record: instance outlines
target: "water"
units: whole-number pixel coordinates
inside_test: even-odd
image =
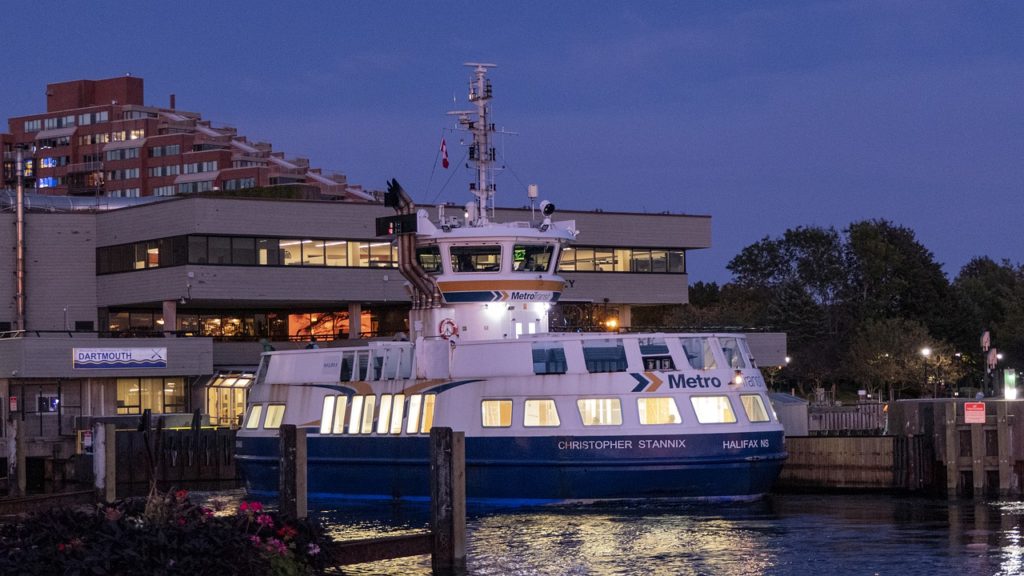
[[[766,499],[747,503],[652,502],[629,504],[560,505],[504,510],[472,510],[467,520],[467,573],[475,575],[714,575],[731,576],[773,574],[792,575],[1024,575],[1024,538],[1021,531],[1024,501],[975,502],[874,495],[774,495]],[[310,502],[337,539],[350,539],[420,530],[428,525],[429,505],[416,504]],[[430,557],[424,556],[345,567],[344,574],[430,574]]]

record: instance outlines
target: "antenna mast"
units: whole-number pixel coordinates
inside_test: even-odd
[[[487,209],[489,205],[493,211],[495,189],[493,164],[496,160],[496,152],[491,143],[491,135],[496,129],[490,118],[490,101],[492,97],[492,85],[486,75],[489,68],[495,68],[496,64],[467,62],[463,65],[474,68],[474,78],[470,81],[468,99],[477,109],[469,111],[452,111],[448,115],[457,115],[459,124],[473,135],[468,154],[470,162],[476,167],[476,181],[470,183],[470,192],[477,198],[475,214],[468,215],[472,225],[479,226],[488,224]]]

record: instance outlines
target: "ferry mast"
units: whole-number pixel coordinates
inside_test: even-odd
[[[467,62],[465,66],[474,68],[474,76],[469,85],[468,100],[475,106],[475,110],[452,111],[447,114],[458,116],[459,125],[473,135],[468,154],[469,159],[476,169],[476,180],[469,184],[469,191],[476,197],[476,201],[467,204],[467,219],[470,226],[486,226],[489,222],[487,211],[489,206],[493,212],[495,188],[493,164],[496,160],[496,152],[491,143],[491,135],[495,130],[495,126],[490,120],[490,103],[492,96],[492,82],[486,77],[488,69],[496,67],[496,64]]]

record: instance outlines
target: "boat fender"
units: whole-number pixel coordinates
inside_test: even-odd
[[[439,333],[443,338],[448,339],[458,336],[459,331],[455,321],[449,318],[446,318],[441,320],[438,327]]]

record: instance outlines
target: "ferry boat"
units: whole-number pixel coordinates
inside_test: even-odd
[[[236,444],[236,458],[251,494],[274,494],[278,486],[278,428],[288,423],[307,430],[307,491],[313,497],[426,498],[429,494],[429,431],[437,425],[465,433],[466,495],[470,501],[553,501],[663,497],[751,500],[769,491],[786,457],[783,429],[769,403],[765,384],[742,334],[548,333],[548,309],[558,300],[565,281],[555,273],[560,252],[572,243],[577,233],[574,221],[554,221],[555,205],[544,201],[532,222],[493,222],[488,213],[493,210],[492,88],[486,74],[492,64],[467,63],[474,69],[468,97],[475,110],[454,112],[461,127],[473,135],[469,156],[477,171],[470,190],[475,197],[458,216],[439,206],[435,218],[416,206],[396,181],[390,181],[386,201],[398,214],[378,221],[378,233],[392,235],[399,247],[399,269],[408,282],[411,300],[408,341],[369,342],[364,346],[268,352],[263,355]]]

